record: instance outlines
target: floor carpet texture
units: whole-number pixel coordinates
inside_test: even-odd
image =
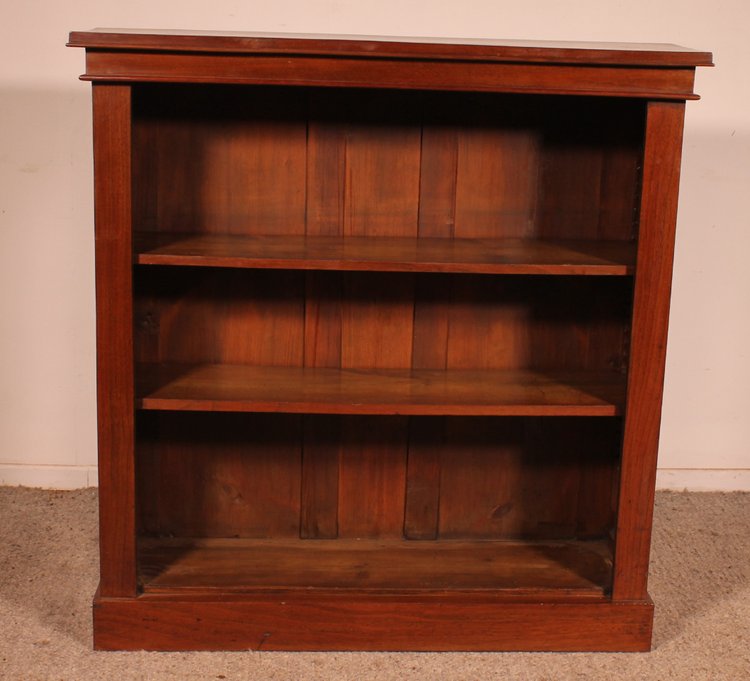
[[[391,679],[468,680],[505,679],[518,680],[613,679],[750,680],[750,493],[657,493],[649,590],[656,604],[653,651],[645,654],[430,653],[296,653],[262,652],[205,653],[92,652],[91,644],[91,600],[97,584],[97,494],[95,489],[66,492],[0,487],[0,680],[84,681],[174,679],[343,680]]]

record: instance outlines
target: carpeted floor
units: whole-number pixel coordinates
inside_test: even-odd
[[[525,679],[698,679],[739,681],[750,678],[750,494],[658,493],[650,591],[657,605],[653,652],[648,654],[280,653],[96,653],[91,650],[90,601],[97,584],[96,490],[60,492],[0,487],[0,679],[15,680],[199,679],[294,679],[431,679]]]

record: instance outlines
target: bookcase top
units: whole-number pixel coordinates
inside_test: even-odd
[[[93,49],[138,51],[205,52],[339,56],[357,57],[499,62],[564,64],[577,64],[670,67],[712,66],[712,54],[673,44],[505,40],[466,38],[449,38],[249,32],[229,32],[147,29],[96,28],[89,31],[70,32],[69,46]]]

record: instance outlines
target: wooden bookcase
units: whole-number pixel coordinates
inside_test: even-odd
[[[71,34],[69,45],[87,48],[85,79],[93,81],[96,233],[101,579],[94,605],[95,645],[99,649],[649,650],[653,607],[646,589],[684,108],[693,95],[694,67],[711,65],[711,55],[674,46],[396,40],[360,38],[97,30]]]

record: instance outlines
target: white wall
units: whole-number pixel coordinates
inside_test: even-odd
[[[94,327],[91,160],[89,85],[76,81],[83,68],[83,51],[63,47],[69,31],[108,26],[578,40],[673,42],[714,52],[717,69],[700,69],[696,86],[704,101],[688,104],[659,476],[659,486],[700,489],[750,489],[750,268],[746,264],[750,241],[750,78],[749,3],[745,0],[593,0],[531,0],[522,4],[494,0],[436,1],[267,0],[260,2],[182,0],[178,2],[87,0],[6,2],[0,8],[0,349],[0,483],[66,487],[95,484],[96,443],[95,434]]]

